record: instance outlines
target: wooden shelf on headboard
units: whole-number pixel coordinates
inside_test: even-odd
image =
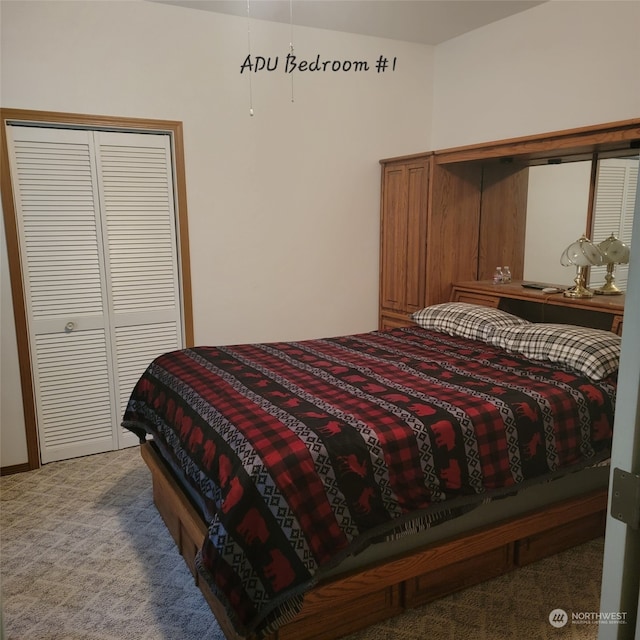
[[[573,324],[609,330],[620,335],[622,331],[625,298],[624,294],[613,296],[595,295],[591,298],[569,298],[560,293],[549,294],[540,290],[524,288],[521,281],[504,284],[494,284],[491,280],[456,283],[453,287],[451,301],[467,302],[501,309],[535,322],[553,322]],[[556,284],[548,284],[549,287],[562,287]]]

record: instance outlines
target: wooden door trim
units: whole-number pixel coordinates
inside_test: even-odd
[[[28,469],[40,468],[40,460],[33,381],[28,334],[25,294],[23,284],[16,213],[9,164],[7,129],[8,123],[74,126],[89,129],[101,129],[131,131],[151,131],[171,134],[175,159],[176,217],[178,224],[178,234],[183,331],[186,346],[193,346],[194,340],[186,188],[186,181],[182,122],[178,121],[134,118],[71,113],[0,108],[0,182],[11,290],[13,303],[28,459]]]

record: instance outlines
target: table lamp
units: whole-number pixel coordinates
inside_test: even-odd
[[[589,266],[601,265],[603,262],[603,256],[598,247],[583,235],[580,239],[574,242],[565,249],[561,256],[560,261],[563,266],[576,266],[576,276],[574,280],[574,286],[568,289],[564,292],[564,296],[575,298],[593,297],[593,292],[586,287],[587,270]]]
[[[612,233],[608,238],[598,244],[598,248],[603,257],[603,264],[607,264],[607,271],[605,277],[605,284],[601,287],[594,290],[595,294],[608,295],[618,295],[623,292],[615,285],[615,264],[627,264],[629,261],[630,249]]]

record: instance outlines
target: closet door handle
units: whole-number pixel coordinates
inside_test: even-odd
[[[71,332],[76,329],[76,325],[74,322],[70,321],[65,326],[65,331],[67,332]]]

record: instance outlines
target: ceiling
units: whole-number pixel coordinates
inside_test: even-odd
[[[380,37],[432,45],[436,45],[447,40],[541,4],[543,0],[216,0],[150,0],[157,2],[185,7],[191,9],[216,12],[284,23]]]

